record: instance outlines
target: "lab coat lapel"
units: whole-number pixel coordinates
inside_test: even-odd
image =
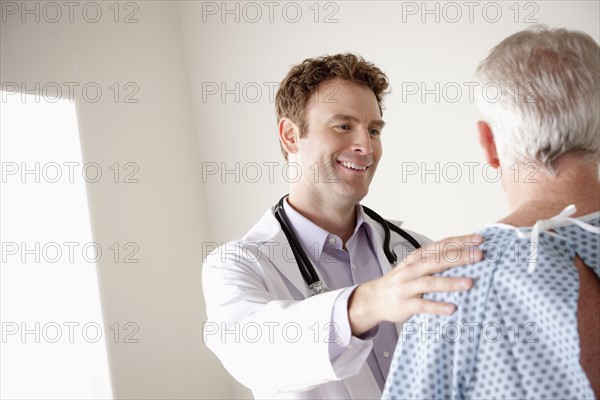
[[[273,247],[272,259],[271,260],[273,264],[279,271],[305,298],[309,297],[309,290],[305,281],[301,274],[287,239],[283,231],[280,230],[274,238],[270,241]]]
[[[270,260],[274,266],[280,273],[286,279],[306,298],[309,297],[309,290],[300,272],[292,251],[286,237],[273,213],[274,208],[269,208],[260,220],[248,233],[243,239],[250,242],[260,242],[264,243],[264,248],[263,252]]]

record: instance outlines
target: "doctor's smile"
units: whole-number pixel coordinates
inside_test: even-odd
[[[349,169],[357,171],[366,171],[369,166],[370,165],[361,165],[356,163],[344,161],[338,161],[338,163],[347,169]]]

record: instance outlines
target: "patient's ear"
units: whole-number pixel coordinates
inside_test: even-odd
[[[483,150],[486,160],[492,167],[497,168],[499,167],[499,161],[495,143],[492,130],[488,124],[484,121],[478,121],[477,124],[479,138],[479,142]]]
[[[299,130],[295,123],[288,118],[282,118],[279,122],[278,128],[279,132],[279,137],[282,145],[288,154],[295,154],[298,150]]]

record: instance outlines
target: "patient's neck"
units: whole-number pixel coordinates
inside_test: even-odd
[[[597,163],[583,162],[575,156],[565,155],[558,160],[556,174],[553,176],[541,168],[533,173],[531,167],[527,169],[523,166],[517,171],[514,167],[509,171],[503,171],[502,179],[504,188],[506,192],[511,214],[501,221],[516,226],[529,226],[534,224],[537,220],[550,218],[558,214],[568,205],[575,204],[578,209],[574,216],[585,215],[600,210],[600,186]]]

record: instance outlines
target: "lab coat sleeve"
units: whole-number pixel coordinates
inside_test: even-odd
[[[287,391],[306,390],[332,380],[340,380],[358,373],[372,348],[372,341],[353,338],[332,362],[329,347],[332,341],[341,341],[335,329],[331,331],[333,304],[344,289],[328,292],[299,301],[293,300],[281,276],[268,258],[255,253],[256,257],[241,256],[241,243],[227,243],[229,251],[225,252],[223,246],[208,256],[203,267],[203,285],[208,319],[204,326],[203,341],[217,356],[232,376],[247,387],[257,391]]]

